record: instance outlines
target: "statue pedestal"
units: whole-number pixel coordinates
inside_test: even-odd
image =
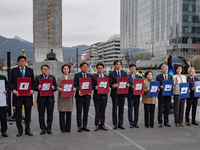
[[[61,68],[64,63],[65,62],[55,61],[52,60],[52,61],[35,62],[33,64],[34,75],[40,75],[41,73],[41,67],[43,64],[47,64],[50,68],[50,74],[53,75],[60,75],[62,74],[61,69]]]

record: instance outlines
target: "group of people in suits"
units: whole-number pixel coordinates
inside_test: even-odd
[[[22,136],[23,132],[22,119],[22,105],[24,105],[25,111],[25,134],[29,136],[33,136],[30,129],[31,115],[31,109],[33,105],[33,95],[34,91],[38,91],[37,100],[37,105],[39,117],[39,125],[41,130],[40,134],[42,135],[46,133],[52,134],[52,128],[54,105],[55,102],[54,95],[50,96],[41,96],[40,93],[41,86],[40,79],[52,79],[53,83],[51,87],[54,93],[58,89],[58,105],[60,129],[62,133],[71,132],[71,117],[73,109],[73,97],[62,97],[61,94],[63,90],[61,84],[61,80],[74,80],[74,86],[73,91],[75,92],[76,112],[76,117],[78,132],[87,131],[91,130],[87,127],[90,102],[92,93],[85,95],[81,93],[79,79],[91,77],[91,86],[93,91],[93,96],[95,112],[95,122],[94,120],[95,127],[94,131],[98,131],[100,129],[107,131],[108,130],[105,125],[105,114],[108,98],[108,94],[98,94],[98,78],[105,77],[109,77],[109,84],[110,96],[112,100],[112,116],[113,130],[122,129],[126,129],[123,125],[124,117],[124,109],[125,99],[127,96],[128,108],[128,120],[131,128],[139,128],[138,124],[140,99],[141,95],[134,95],[134,79],[140,79],[141,77],[136,74],[136,64],[129,64],[130,75],[121,69],[122,65],[122,62],[118,60],[114,61],[114,70],[107,76],[104,72],[104,63],[96,63],[97,74],[92,75],[88,73],[88,65],[85,61],[80,64],[80,72],[76,73],[75,76],[70,75],[70,65],[65,64],[61,67],[61,71],[63,74],[56,79],[54,76],[50,75],[50,67],[45,64],[41,66],[41,74],[34,79],[33,70],[26,66],[26,56],[18,56],[18,63],[19,66],[11,70],[9,84],[5,76],[0,76],[0,80],[5,80],[5,89],[4,94],[7,94],[8,88],[13,92],[13,104],[16,108],[16,123],[18,131],[17,136],[18,137]],[[189,76],[187,77],[182,74],[184,71],[182,65],[176,65],[175,69],[176,75],[172,76],[168,74],[168,66],[165,64],[161,67],[162,73],[156,77],[156,81],[160,81],[160,85],[158,99],[158,121],[159,127],[162,127],[164,122],[164,126],[171,127],[169,123],[169,113],[171,100],[171,96],[162,96],[163,88],[163,80],[174,80],[174,121],[177,127],[183,126],[183,119],[185,99],[180,99],[179,87],[179,83],[189,82],[190,88],[190,97],[187,101],[186,114],[185,112],[186,125],[190,126],[189,114],[192,106],[192,124],[197,125],[199,124],[195,121],[198,98],[194,97],[194,82],[199,80],[195,77],[195,70],[192,66],[188,70]],[[144,95],[142,95],[142,103],[144,103],[144,114],[145,122],[144,124],[147,128],[154,127],[154,116],[156,100],[156,97],[150,97],[148,96],[150,81],[152,82],[153,72],[149,70],[144,73]],[[18,78],[31,78],[31,85],[30,96],[19,96],[17,89],[17,82]],[[117,79],[121,77],[128,77],[129,81],[126,85],[129,90],[128,94],[118,94],[117,91],[118,86]],[[6,107],[0,107],[1,131],[3,137],[7,137],[6,130],[7,130],[6,115]],[[45,110],[47,110],[47,120],[45,123]],[[162,118],[164,110],[164,121]],[[134,110],[134,118],[133,115],[133,108]]]

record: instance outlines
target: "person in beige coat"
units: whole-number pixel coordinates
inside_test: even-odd
[[[186,83],[187,81],[186,76],[181,74],[185,73],[184,72],[183,66],[178,64],[178,65],[175,66],[175,72],[177,74],[173,76],[174,86],[174,121],[177,127],[184,126],[183,123],[183,117],[184,111],[185,99],[180,99],[179,86],[180,83]]]
[[[149,70],[145,72],[145,77],[146,79],[144,81],[144,95],[142,95],[142,103],[144,103],[144,111],[145,125],[148,129],[149,128],[149,124],[153,129],[154,123],[154,117],[155,107],[156,101],[156,97],[148,97],[148,93],[150,84],[150,81],[152,81],[152,77],[153,75],[152,71]]]
[[[69,132],[71,132],[71,113],[73,110],[73,97],[62,97],[62,90],[63,90],[61,86],[61,80],[72,80],[75,78],[71,75],[69,75],[70,71],[70,65],[66,64],[62,66],[61,70],[63,74],[64,75],[59,76],[57,80],[58,97],[58,107],[59,115],[60,129],[62,133]],[[76,91],[76,88],[72,89],[75,91]]]

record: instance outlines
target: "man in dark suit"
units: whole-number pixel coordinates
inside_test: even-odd
[[[194,97],[194,91],[196,88],[194,87],[194,83],[195,81],[199,81],[199,79],[195,77],[195,69],[192,67],[188,68],[189,77],[188,75],[187,79],[187,82],[189,82],[190,96],[191,97],[187,99],[186,114],[185,112],[186,125],[191,126],[189,119],[189,115],[191,107],[192,107],[192,124],[194,125],[198,125],[198,122],[197,124],[195,117],[196,119],[196,113],[198,101],[198,97]]]
[[[139,128],[138,123],[139,109],[140,99],[140,95],[133,95],[134,83],[134,79],[140,79],[141,77],[137,75],[136,74],[136,65],[134,64],[130,64],[129,66],[130,74],[128,75],[129,79],[129,84],[130,84],[129,88],[128,99],[128,117],[130,125],[130,128],[136,127],[134,128]],[[133,120],[133,116],[132,114],[133,110],[133,106],[134,108],[134,122]]]
[[[92,88],[92,90],[94,85],[93,80],[93,76],[91,74],[87,73],[88,69],[88,64],[86,62],[82,62],[80,65],[80,68],[81,72],[76,73],[74,79],[74,87],[76,88],[76,92],[75,96],[76,100],[77,118],[77,122],[78,132],[82,132],[82,130],[86,131],[90,131],[91,130],[87,128],[88,116],[89,109],[91,96],[92,93],[91,93],[88,95],[83,95],[80,91],[79,82],[79,78],[84,78],[91,77]],[[83,124],[81,118],[82,110],[83,112]]]
[[[36,77],[35,82],[35,91],[38,91],[37,101],[39,116],[39,122],[41,130],[40,134],[42,135],[46,133],[46,130],[48,134],[52,134],[51,128],[52,126],[53,117],[54,105],[55,101],[54,99],[54,95],[52,96],[40,96],[40,87],[41,89],[40,79],[53,79],[53,84],[51,88],[53,89],[53,93],[54,92],[57,90],[56,87],[56,81],[55,77],[49,74],[50,72],[50,67],[46,64],[45,64],[41,66],[41,70],[42,74]],[[47,110],[47,125],[45,122],[45,117],[44,119],[45,111],[45,107]]]
[[[23,132],[22,119],[22,105],[24,105],[25,111],[25,134],[30,136],[34,136],[33,135],[30,131],[31,112],[31,109],[33,105],[33,99],[32,95],[34,92],[34,77],[33,70],[30,68],[26,66],[26,57],[24,56],[19,56],[17,61],[19,66],[15,68],[11,69],[10,75],[10,79],[9,84],[11,91],[13,91],[13,106],[17,107],[16,108],[16,123],[18,130],[17,138],[21,136]],[[19,96],[19,94],[17,90],[17,82],[18,78],[31,78],[31,87],[30,96]]]
[[[105,113],[107,102],[108,94],[98,94],[98,76],[99,78],[102,77],[108,77],[107,75],[103,74],[104,70],[104,65],[101,63],[97,63],[96,67],[97,69],[97,74],[92,75],[94,76],[94,92],[93,97],[95,109],[95,125],[96,127],[94,131],[99,131],[97,130],[102,129],[106,131],[107,131],[107,128],[105,126]],[[108,84],[107,86],[109,86]]]
[[[115,60],[113,64],[115,69],[113,70],[115,71],[110,72],[109,77],[109,85],[111,89],[111,91],[110,95],[112,99],[112,103],[113,107],[112,112],[112,118],[114,127],[113,130],[116,130],[117,128],[117,127],[121,129],[126,129],[123,126],[123,118],[124,110],[125,94],[117,94],[117,86],[118,88],[117,79],[119,77],[127,77],[127,73],[122,70],[121,71],[122,62],[118,60]],[[119,114],[118,127],[117,124],[117,109],[118,107]],[[129,88],[129,83],[127,85]]]
[[[7,106],[0,106],[0,114],[1,128],[1,132],[3,137],[8,137],[7,132],[6,134],[7,128],[7,119],[6,121],[7,117]],[[8,90],[8,82],[5,76],[1,75],[0,76],[0,80],[4,80],[5,86],[5,91],[2,92],[6,95]]]
[[[162,72],[161,74],[157,75],[156,80],[160,82],[160,89],[158,97],[158,119],[159,127],[162,127],[162,122],[163,124],[162,116],[163,110],[164,108],[164,126],[171,127],[171,125],[169,123],[169,117],[168,119],[169,114],[171,98],[171,96],[163,96],[163,80],[172,80],[172,76],[168,74],[168,65],[164,64],[163,64],[161,68]]]

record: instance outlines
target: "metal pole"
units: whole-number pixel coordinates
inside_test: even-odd
[[[76,55],[77,59],[76,57],[77,61],[77,73],[78,71],[78,48],[76,48]]]
[[[7,52],[7,78],[9,81],[10,77],[10,73],[11,65],[10,56],[10,52]],[[9,87],[8,92],[8,100],[7,98],[8,102],[7,100],[8,106],[8,116],[12,116],[11,111],[11,92]]]

